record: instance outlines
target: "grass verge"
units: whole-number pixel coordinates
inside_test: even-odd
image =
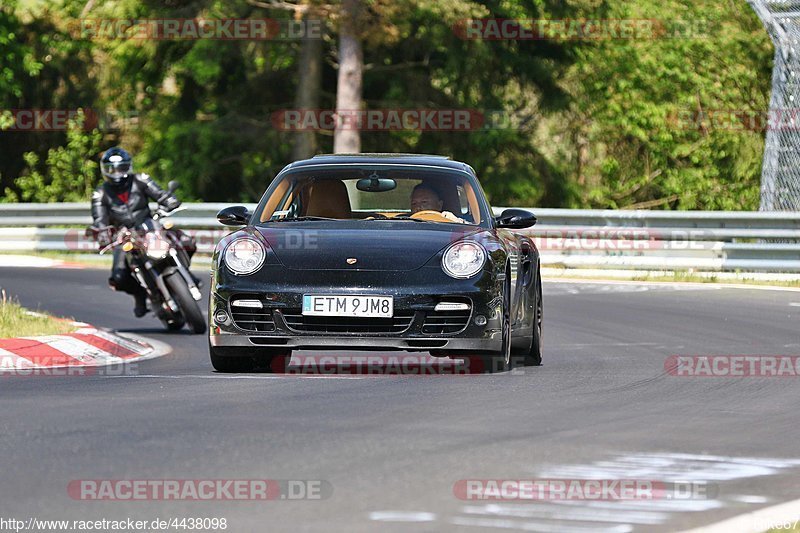
[[[77,329],[70,322],[39,312],[33,313],[20,305],[6,294],[4,290],[0,292],[0,338],[6,338],[69,333]]]
[[[761,285],[785,287],[800,287],[800,280],[767,280],[749,279],[745,277],[733,279],[714,276],[703,276],[686,272],[675,272],[670,275],[635,276],[631,278],[634,281],[673,282],[696,283],[707,283],[711,284],[718,283],[722,283],[752,285]]]

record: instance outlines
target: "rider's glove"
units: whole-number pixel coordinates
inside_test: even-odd
[[[161,199],[159,203],[165,212],[170,212],[178,208],[181,204],[180,200],[173,196],[167,195]]]
[[[100,230],[97,235],[97,240],[99,248],[104,248],[111,244],[111,239],[108,231]]]

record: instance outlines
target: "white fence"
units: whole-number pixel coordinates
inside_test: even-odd
[[[545,266],[664,270],[800,272],[800,212],[698,212],[533,209],[539,220],[536,226],[524,232],[535,238]],[[83,228],[91,222],[88,203],[62,203],[58,204],[0,204],[0,251],[11,252],[40,251],[95,251],[95,244],[83,236]],[[187,209],[173,217],[176,226],[189,230],[197,238],[199,253],[210,253],[218,239],[230,231],[215,220],[216,212],[230,204],[186,204]]]

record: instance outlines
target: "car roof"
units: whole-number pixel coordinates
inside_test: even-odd
[[[453,160],[446,156],[421,154],[385,153],[363,153],[359,154],[324,154],[315,156],[311,158],[294,162],[285,167],[281,172],[291,169],[295,169],[307,166],[316,165],[357,164],[395,164],[429,166],[434,166],[464,171],[474,175],[473,169],[465,163]]]

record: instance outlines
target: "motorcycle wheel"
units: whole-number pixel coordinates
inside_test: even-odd
[[[184,327],[185,323],[182,317],[180,318],[174,318],[170,323],[166,319],[162,319],[162,322],[168,330],[173,331],[178,331]]]
[[[184,317],[194,333],[201,334],[206,331],[206,323],[198,304],[193,298],[185,281],[178,272],[165,277],[166,284],[169,289],[171,294],[180,308]]]

